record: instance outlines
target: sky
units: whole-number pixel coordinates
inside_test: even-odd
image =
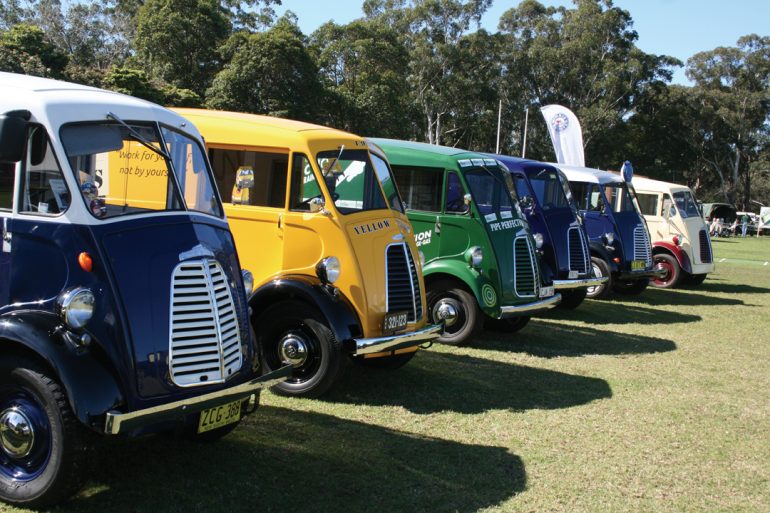
[[[740,36],[754,33],[764,36],[770,35],[770,0],[615,0],[614,5],[630,12],[639,38],[636,45],[645,52],[673,56],[684,62],[697,52],[711,50],[719,46],[734,46]],[[279,15],[289,9],[297,15],[299,26],[305,34],[310,34],[320,25],[330,20],[343,24],[364,16],[361,7],[364,0],[335,0],[331,2],[312,0],[282,0],[282,6],[275,10]],[[490,31],[495,31],[501,14],[519,3],[515,0],[493,0],[493,4],[482,19],[482,27]],[[673,83],[690,85],[682,67],[674,73]],[[569,7],[573,5],[570,0],[540,0],[543,4],[553,6],[563,5]]]

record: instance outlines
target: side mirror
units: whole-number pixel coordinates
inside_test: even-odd
[[[13,113],[8,113],[0,117],[0,162],[11,163],[16,163],[24,158],[24,154],[28,123],[26,119]]]
[[[463,198],[464,202],[465,205],[469,207],[470,207],[472,201],[472,197],[471,194],[468,194],[466,193]]]
[[[236,188],[240,190],[245,189],[249,189],[254,187],[254,173],[253,169],[249,166],[241,166],[238,170],[236,180]]]
[[[531,209],[533,206],[534,202],[532,197],[530,196],[524,196],[522,197],[521,197],[519,202],[520,202],[521,207],[525,209]]]
[[[318,197],[311,198],[308,202],[309,208],[310,213],[320,213],[323,215],[328,215],[329,211],[325,210],[325,201],[322,197],[318,196]]]

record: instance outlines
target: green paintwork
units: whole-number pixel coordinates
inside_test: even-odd
[[[514,291],[513,278],[514,261],[513,252],[513,240],[518,235],[525,235],[534,245],[527,221],[522,219],[517,208],[512,209],[510,218],[503,224],[497,212],[495,222],[487,222],[479,211],[478,205],[473,200],[469,214],[407,210],[407,214],[413,226],[418,245],[425,255],[424,276],[428,277],[442,274],[454,277],[466,284],[475,296],[481,309],[489,316],[497,318],[500,313],[500,306],[520,305],[539,300],[531,297],[518,297]],[[456,171],[466,192],[471,192],[463,169],[457,161],[468,159],[484,159],[482,155],[459,149],[411,142],[373,138],[372,142],[376,143],[385,153],[391,165],[395,168],[402,166],[444,169],[441,204],[445,205],[446,177],[449,172]],[[470,267],[463,254],[472,246],[481,246],[484,256],[480,271]],[[486,304],[482,292],[485,284],[493,286],[494,294],[486,287]],[[488,304],[492,295],[497,301],[492,307]],[[436,229],[439,222],[441,227],[438,234]],[[498,229],[494,231],[490,225],[494,225]]]

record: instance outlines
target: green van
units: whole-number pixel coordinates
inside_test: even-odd
[[[466,343],[481,330],[486,322],[511,331],[522,329],[532,315],[557,305],[561,299],[551,283],[544,283],[534,239],[519,207],[511,175],[500,161],[459,149],[420,143],[374,138],[369,150],[387,158],[407,209],[407,213],[415,232],[415,239],[425,258],[424,273],[427,292],[428,312],[433,322],[445,321],[445,333],[438,341],[454,345]]]

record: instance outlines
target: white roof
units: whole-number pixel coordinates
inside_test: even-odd
[[[633,177],[632,184],[637,192],[669,192],[691,190],[686,185],[670,183],[668,182],[641,177]]]
[[[198,137],[198,131],[181,116],[153,103],[122,94],[83,85],[43,78],[0,72],[0,114],[14,110],[28,110],[32,115],[32,120],[42,124],[51,130],[57,131],[62,124],[71,122],[105,120],[108,112],[112,112],[125,120],[156,120],[171,126],[185,126],[185,130]]]
[[[596,183],[602,184],[613,183],[624,183],[624,181],[618,174],[597,169],[577,166],[563,165],[565,164],[548,163],[562,170],[570,181]]]

